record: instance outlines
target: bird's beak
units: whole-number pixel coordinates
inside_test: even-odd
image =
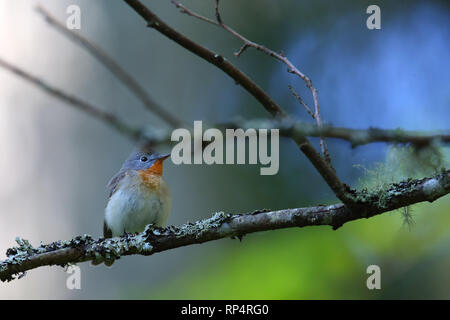
[[[163,154],[158,156],[157,159],[157,160],[161,160],[163,161],[168,158],[170,157],[170,153],[168,154]]]

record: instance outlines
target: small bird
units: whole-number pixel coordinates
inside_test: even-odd
[[[105,238],[109,238],[122,235],[125,233],[133,233],[142,232],[148,224],[153,224],[164,228],[171,208],[171,197],[169,187],[162,178],[163,170],[163,161],[168,158],[171,154],[159,154],[154,152],[147,146],[143,146],[133,151],[120,170],[108,183],[109,199],[105,211],[105,216],[103,232]]]

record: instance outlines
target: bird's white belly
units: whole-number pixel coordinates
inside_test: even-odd
[[[164,226],[167,220],[170,209],[170,196],[160,192],[150,192],[139,190],[139,188],[130,188],[125,190],[121,188],[111,196],[105,211],[105,219],[108,226],[111,230],[113,236],[121,236],[124,232],[131,233],[140,232],[144,230],[146,225],[153,223],[159,226]]]

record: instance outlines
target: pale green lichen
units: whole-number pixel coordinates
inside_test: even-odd
[[[28,260],[39,254],[53,252],[59,250],[71,248],[79,249],[82,254],[77,261],[70,261],[74,263],[81,261],[91,260],[94,265],[104,262],[106,265],[110,265],[124,254],[142,254],[147,255],[151,253],[153,249],[152,245],[149,243],[148,238],[151,226],[148,226],[143,233],[108,239],[101,239],[97,240],[88,235],[78,236],[68,241],[58,241],[45,245],[41,243],[38,247],[33,247],[27,239],[15,238],[18,245],[7,250],[7,259],[0,262],[0,280],[7,281],[14,279],[15,274],[20,274],[20,272],[7,272],[8,270],[16,270],[14,266],[20,266]],[[61,264],[65,268],[68,264]]]
[[[213,216],[207,219],[201,220],[194,223],[188,223],[183,225],[175,231],[177,238],[184,237],[187,235],[195,235],[196,238],[199,238],[203,236],[205,232],[218,228],[228,221],[231,215],[223,212],[216,212]]]
[[[354,166],[363,170],[363,175],[358,182],[358,186],[363,192],[358,193],[360,202],[364,202],[370,199],[376,199],[378,208],[385,208],[392,198],[401,195],[402,191],[392,186],[401,181],[409,181],[414,178],[417,179],[434,174],[440,171],[448,161],[446,160],[442,151],[437,145],[431,145],[426,147],[418,148],[411,146],[391,146],[387,152],[385,162],[380,163],[376,163],[369,169],[361,165]],[[403,217],[405,223],[411,225],[412,221],[412,215],[408,214],[410,208],[401,210]],[[401,187],[409,187],[414,188],[414,185],[403,184]],[[435,187],[430,185],[429,190],[435,191]],[[402,135],[401,130],[397,134]]]
[[[14,247],[8,249],[6,253],[7,259],[0,262],[0,280],[5,281],[9,281],[14,279],[14,274],[4,276],[2,275],[10,268],[14,268],[14,266],[20,266],[32,257],[36,255],[61,249],[80,246],[81,243],[92,241],[92,237],[85,235],[74,238],[69,241],[57,241],[47,245],[41,244],[37,247],[33,247],[29,241],[25,239],[17,238],[16,239],[18,246]],[[14,273],[20,276],[25,273],[18,272]],[[64,263],[63,267],[67,266]]]
[[[138,254],[148,254],[152,252],[153,246],[148,241],[148,235],[154,225],[148,225],[144,231],[140,233],[131,235],[125,235],[122,237],[118,237],[106,239],[100,242],[91,244],[86,250],[86,255],[93,255],[94,258],[92,264],[96,265],[103,262],[108,266],[112,265],[116,260],[126,253],[132,252]]]
[[[412,206],[406,206],[401,209],[402,210],[403,222],[403,226],[407,226],[410,230],[414,225],[415,223],[413,215],[413,209],[410,207]]]

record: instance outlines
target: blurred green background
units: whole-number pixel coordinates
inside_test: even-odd
[[[315,227],[264,232],[245,236],[242,241],[227,239],[168,251],[149,257],[129,257],[121,259],[111,268],[81,264],[82,290],[68,290],[65,284],[68,276],[62,268],[48,267],[30,271],[23,279],[0,285],[0,298],[218,299],[327,299],[450,298],[450,199],[447,195],[433,203],[412,205],[413,224],[405,224],[401,210],[350,223],[335,231],[328,227]],[[250,39],[284,53],[312,79],[319,92],[323,120],[334,125],[359,128],[377,127],[416,130],[448,129],[449,117],[450,44],[449,5],[447,1],[371,1],[222,0],[222,19]],[[106,200],[105,185],[131,151],[133,144],[109,128],[53,98],[5,71],[0,69],[0,176],[4,182],[0,187],[0,258],[18,235],[36,245],[85,233],[100,237]],[[269,116],[256,101],[219,70],[148,28],[138,15],[121,1],[48,0],[42,3],[58,20],[65,21],[67,5],[76,4],[81,8],[81,34],[95,42],[135,76],[155,100],[190,124],[193,120],[224,121],[238,117],[249,119]],[[292,141],[280,140],[280,172],[274,176],[259,176],[259,165],[166,165],[164,174],[173,194],[173,207],[168,223],[177,225],[207,217],[217,211],[239,213],[263,208],[278,209],[339,202]],[[129,124],[165,127],[160,119],[145,111],[137,99],[90,55],[47,25],[33,9],[38,1],[0,0],[0,56],[52,84],[119,115]],[[312,121],[286,87],[291,84],[311,106],[310,92],[277,61],[250,49],[238,59],[232,55],[242,44],[224,31],[182,14],[168,0],[142,1],[168,23],[198,42],[223,55],[249,75],[295,118]],[[407,176],[421,177],[434,171],[421,160],[410,165],[408,158],[395,153],[386,144],[378,143],[353,149],[344,141],[327,140],[338,175],[348,184],[358,188],[374,182],[373,170],[392,170],[397,173],[392,177],[381,171],[381,184]],[[366,28],[366,8],[373,3],[381,7],[382,29],[371,31]],[[368,290],[366,268],[373,263],[381,268],[382,290]],[[185,0],[183,4],[213,18],[214,0]],[[443,164],[448,166],[449,148],[439,147]],[[409,169],[403,172],[398,163]]]

